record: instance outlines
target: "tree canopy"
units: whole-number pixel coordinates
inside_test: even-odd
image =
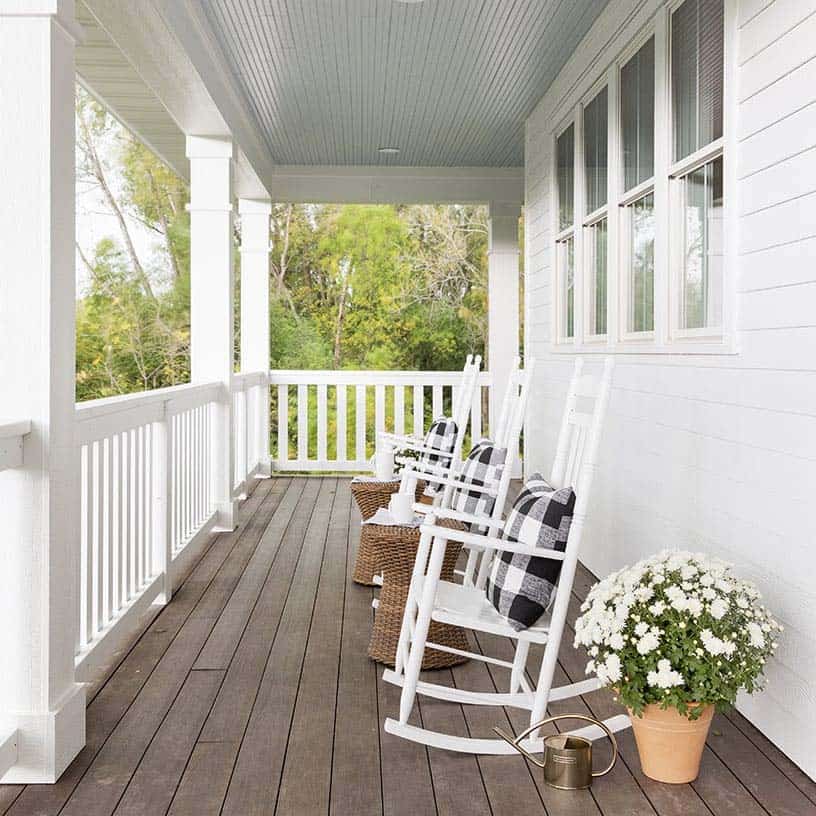
[[[474,206],[307,205],[275,204],[271,220],[270,293],[271,366],[283,368],[458,369],[467,352],[484,353],[486,330],[486,208]],[[84,92],[77,90],[77,166],[80,183],[96,191],[117,228],[91,246],[76,245],[87,283],[77,304],[77,398],[86,399],[182,383],[189,380],[189,217],[184,206],[190,194],[184,182]],[[155,248],[148,259],[134,238],[134,229],[155,237]],[[240,222],[236,223],[236,248],[240,242]],[[241,274],[236,263],[237,287]]]

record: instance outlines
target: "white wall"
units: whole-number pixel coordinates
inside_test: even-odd
[[[734,144],[726,147],[726,162],[736,160],[736,194],[726,206],[737,207],[736,293],[738,355],[619,355],[582,560],[599,575],[666,546],[707,550],[736,563],[741,574],[757,581],[770,607],[786,626],[778,657],[769,670],[769,687],[762,695],[740,701],[740,710],[812,776],[816,776],[816,756],[811,735],[816,731],[816,514],[813,501],[816,487],[816,0],[732,0],[738,27],[736,50],[737,93]],[[527,435],[527,469],[548,471],[573,355],[553,351],[551,343],[552,254],[550,180],[552,129],[560,110],[576,103],[661,4],[661,0],[612,0],[526,123],[526,351],[539,361]]]

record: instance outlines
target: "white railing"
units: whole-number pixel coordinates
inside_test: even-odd
[[[377,432],[385,430],[422,436],[433,417],[452,413],[462,375],[461,371],[444,372],[396,371],[272,370],[268,377],[272,387],[273,469],[280,471],[364,471],[369,469]],[[478,438],[486,432],[485,411],[489,399],[490,377],[488,372],[481,372],[471,408],[469,438]]]
[[[23,445],[24,437],[31,431],[31,423],[27,421],[12,421],[0,420],[0,471],[13,468],[21,467],[23,463]]]
[[[234,445],[235,443],[234,460],[233,493],[236,497],[243,498],[246,494],[246,482],[260,471],[269,457],[268,422],[269,414],[268,393],[268,378],[265,372],[234,375],[232,382]]]

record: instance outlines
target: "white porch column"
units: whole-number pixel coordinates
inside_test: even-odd
[[[246,373],[269,370],[270,346],[269,317],[269,267],[271,202],[267,200],[239,199],[239,210],[241,221],[241,371]],[[257,432],[259,476],[269,476],[271,472],[269,437],[269,386],[255,390],[260,397]]]
[[[17,730],[16,762],[0,778],[3,783],[54,783],[85,743],[85,691],[75,680],[74,654],[78,631],[79,461],[75,440],[75,228],[74,57],[76,29],[73,0],[7,0],[0,5],[0,312],[0,413],[31,422],[32,432],[25,438],[22,467],[0,472],[0,657],[0,744],[8,732]]]
[[[487,361],[492,380],[490,404],[490,421],[491,433],[496,428],[513,358],[519,353],[519,255],[518,224],[521,212],[520,205],[491,202],[489,208],[488,231],[488,338]]]
[[[222,402],[214,409],[212,444],[212,490],[218,514],[217,527],[224,529],[233,529],[237,502],[233,498],[234,440],[232,398],[230,391],[234,360],[233,255],[232,167],[233,145],[229,138],[187,135],[187,155],[190,160],[191,266],[191,379],[193,383],[223,382],[225,390]]]

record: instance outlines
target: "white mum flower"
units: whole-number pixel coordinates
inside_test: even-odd
[[[760,648],[765,647],[765,637],[760,626],[752,621],[747,627],[751,645]]]
[[[659,688],[666,689],[676,686],[681,685],[685,682],[683,676],[678,672],[673,670],[669,660],[665,659],[661,659],[658,663],[657,671],[650,671],[647,676],[647,681],[650,686],[655,686]]]
[[[643,636],[649,629],[648,623],[643,622],[639,622],[635,627],[635,633],[639,636]]]
[[[605,663],[606,674],[609,681],[614,683],[619,681],[622,675],[620,659],[618,655],[613,653],[608,656]]]
[[[687,611],[694,617],[698,617],[702,613],[703,607],[702,603],[697,597],[691,597],[687,599],[685,606]]]
[[[660,641],[658,636],[654,632],[648,631],[637,641],[636,648],[639,654],[645,655],[655,650],[659,645]]]
[[[717,620],[720,620],[727,613],[729,606],[725,600],[721,598],[717,598],[711,603],[710,610],[711,615]]]
[[[623,635],[618,632],[614,632],[609,639],[609,644],[611,648],[617,651],[623,649],[625,645],[625,641]]]
[[[662,614],[666,608],[666,604],[662,600],[658,600],[652,604],[649,608],[649,610],[653,615],[658,616]]]

